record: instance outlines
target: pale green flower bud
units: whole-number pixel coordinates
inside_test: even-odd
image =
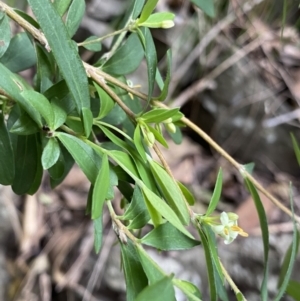
[[[175,23],[171,20],[165,20],[161,22],[161,28],[166,29],[174,27]]]
[[[153,133],[151,132],[147,132],[146,134],[145,132],[144,140],[147,146],[152,147],[155,142],[155,137]]]
[[[166,130],[170,133],[174,133],[172,134],[176,133],[176,125],[175,127],[174,123],[170,122],[172,123],[169,123],[165,124]]]

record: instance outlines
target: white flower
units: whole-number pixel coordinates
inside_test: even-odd
[[[211,225],[212,228],[214,232],[223,238],[224,238],[224,243],[226,244],[230,244],[239,234],[242,236],[247,237],[248,235],[247,233],[243,231],[239,226],[238,228],[237,222],[238,216],[235,214],[222,212],[220,216],[221,225]]]

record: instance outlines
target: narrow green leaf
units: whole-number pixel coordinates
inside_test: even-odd
[[[296,139],[293,133],[290,133],[292,140],[292,142],[295,154],[297,159],[298,165],[300,165],[300,149]]]
[[[93,123],[93,115],[90,109],[88,108],[83,107],[82,110],[82,114],[84,126],[85,137],[86,135],[87,139],[90,135],[92,129]]]
[[[173,133],[168,132],[169,136],[170,136],[174,143],[178,145],[182,143],[182,133],[179,127],[177,125],[176,127],[176,131],[177,132]]]
[[[51,188],[53,189],[61,183],[65,178],[68,174],[74,164],[74,160],[70,153],[67,150],[63,145],[60,145],[61,152],[58,160],[48,171],[50,175],[50,180]]]
[[[172,56],[171,49],[169,49],[166,54],[167,56],[167,72],[165,81],[161,93],[157,99],[161,101],[164,101],[166,98],[168,94],[168,91],[171,78],[171,72]]]
[[[145,1],[146,0],[133,0],[133,2],[132,10],[130,6],[129,13],[130,14],[132,14],[132,19],[136,19],[141,12],[143,8]]]
[[[83,47],[90,51],[97,52],[101,51],[102,47],[102,45],[100,41],[91,42],[98,39],[100,37],[95,36],[91,36],[85,40],[84,41],[83,43],[87,43],[82,45],[82,47]],[[87,42],[89,42],[88,44]]]
[[[40,27],[38,23],[37,23],[35,19],[34,19],[29,15],[25,13],[25,12],[15,8],[13,10],[24,19],[36,28],[39,29],[40,29]]]
[[[53,85],[53,75],[55,71],[54,72],[55,64],[50,58],[51,54],[47,53],[43,47],[39,44],[35,44],[35,48],[37,56],[37,66],[36,85],[40,93],[43,93]]]
[[[93,220],[94,230],[94,246],[95,252],[97,255],[100,251],[102,245],[103,231],[103,220],[102,222],[103,215],[100,215],[99,217]]]
[[[145,162],[147,161],[145,149],[142,142],[141,130],[139,125],[137,125],[134,132],[134,144],[143,161]]]
[[[35,91],[31,90],[27,90],[20,93],[24,98],[27,102],[31,104],[45,120],[48,126],[53,130],[54,128],[54,115],[53,110],[48,99],[43,95]]]
[[[151,159],[148,160],[148,161],[155,180],[164,198],[180,220],[184,225],[188,225],[190,220],[190,216],[185,200],[181,191],[177,184],[170,176],[158,163]]]
[[[188,297],[188,301],[201,301],[202,297],[201,293],[197,287],[192,283],[187,281],[177,279],[173,279],[173,281],[174,285],[184,292],[187,297]]]
[[[193,239],[193,236],[185,229],[180,220],[173,210],[159,197],[148,188],[146,186],[142,186],[144,187],[141,187],[144,194],[146,195],[147,199],[156,210],[168,221],[175,227],[184,234],[189,237]]]
[[[136,248],[139,258],[145,272],[150,283],[151,284],[152,284],[163,278],[166,274],[164,272],[160,267],[148,254],[142,247],[141,245],[137,245]]]
[[[217,243],[214,233],[210,227],[206,225],[202,225],[204,233],[205,233],[208,244],[210,246],[209,248],[211,253],[211,257],[213,261],[214,265],[214,267],[220,278],[222,283],[224,282],[224,278],[218,254]]]
[[[154,128],[148,125],[148,127],[147,128],[152,132],[154,136],[156,141],[157,141],[166,148],[168,148],[168,145],[166,141],[160,132]]]
[[[215,17],[214,1],[212,0],[191,0],[192,4],[193,3],[201,9],[205,13],[210,17]]]
[[[135,186],[132,198],[130,204],[125,213],[122,217],[122,219],[127,220],[131,220],[131,221],[128,227],[130,229],[139,229],[146,225],[150,218],[141,189],[136,185]]]
[[[138,30],[139,34],[141,31],[142,35],[140,38],[145,40],[144,48],[147,65],[148,79],[148,103],[152,97],[153,92],[154,88],[156,74],[157,64],[157,57],[155,45],[150,31],[148,27],[143,27],[139,32]]]
[[[53,5],[57,11],[60,16],[63,16],[66,12],[68,8],[69,7],[72,0],[54,0],[52,1]]]
[[[92,214],[92,219],[96,219],[99,218],[102,214],[103,207],[109,188],[110,184],[109,177],[109,163],[108,158],[106,154],[104,154],[102,158],[102,163],[98,176],[97,176],[93,191],[92,204],[92,209],[91,216]]]
[[[70,36],[71,38],[75,34],[80,25],[80,24],[85,12],[85,1],[83,0],[73,0],[69,8],[66,19],[66,23],[65,23]]]
[[[205,234],[201,228],[198,229],[198,230],[205,253],[205,254],[207,269],[209,283],[210,293],[210,300],[213,301],[217,301],[216,281],[214,273],[213,259],[212,258],[210,250],[211,246],[209,244],[205,235]]]
[[[62,132],[58,132],[56,135],[66,148],[75,160],[75,161],[87,177],[91,183],[95,183],[102,161],[101,157],[88,145],[81,140],[71,135]]]
[[[155,228],[150,232],[144,236],[141,240],[142,243],[164,251],[173,250],[183,250],[190,249],[200,244],[200,242],[196,240],[190,238],[183,234],[172,225],[169,222],[162,224]]]
[[[93,83],[96,89],[100,99],[100,111],[98,116],[97,119],[101,119],[107,115],[113,108],[115,104],[111,97],[99,86],[94,82],[95,83]]]
[[[187,187],[182,184],[181,182],[177,181],[177,183],[183,194],[186,200],[190,206],[193,206],[195,204],[195,200],[193,194],[189,191]]]
[[[291,245],[288,249],[285,256],[281,269],[279,278],[278,283],[279,290],[274,300],[274,301],[278,301],[281,299],[285,292],[287,287],[293,270],[293,266],[295,261],[299,246],[299,233],[297,229],[297,225],[295,220],[294,217],[294,202],[292,192],[292,187],[290,187],[290,197],[291,209],[293,216],[293,237]]]
[[[162,216],[158,210],[153,206],[147,195],[143,192],[144,197],[145,201],[149,214],[151,218],[152,224],[155,226],[153,227],[158,227],[160,225],[164,222]]]
[[[123,111],[119,105],[115,104],[113,108],[102,120],[102,122],[109,123],[107,124],[114,125],[120,125],[127,117],[126,113]]]
[[[157,4],[158,0],[148,0],[142,10],[141,15],[139,19],[138,24],[145,22],[149,17],[155,8]]]
[[[300,301],[300,292],[299,288],[300,286],[300,282],[294,281],[295,280],[290,280],[287,287],[286,292],[289,296],[290,296],[296,301]]]
[[[173,21],[175,17],[176,16],[172,13],[168,12],[160,12],[150,15],[149,17],[146,21],[142,22],[143,23],[138,22],[139,26],[144,26],[150,28],[164,28],[163,26],[163,22],[166,21]],[[173,25],[174,27],[174,23],[172,23]],[[171,25],[170,27],[172,27]]]
[[[156,108],[143,114],[143,115],[139,117],[141,118],[147,123],[159,123],[164,121],[169,118],[172,118],[175,114],[179,112],[179,108],[169,109]]]
[[[28,69],[36,64],[36,57],[33,45],[29,38],[27,33],[23,32],[14,36],[11,40],[8,48],[5,53],[0,60],[1,63],[13,72],[19,72]]]
[[[213,194],[209,204],[209,206],[207,210],[206,215],[208,216],[212,213],[214,212],[215,208],[216,208],[221,196],[222,186],[222,170],[220,167],[220,170],[219,170],[215,186]]]
[[[15,177],[12,186],[13,191],[17,194],[21,195],[27,193],[30,188],[34,182],[38,166],[38,160],[41,160],[38,156],[38,152],[36,143],[36,134],[32,135],[24,136],[17,136],[17,147],[15,157]]]
[[[43,151],[42,156],[42,165],[44,169],[45,170],[46,170],[53,166],[57,161],[59,157],[60,153],[60,148],[56,138],[50,138],[47,143]]]
[[[126,285],[126,301],[134,301],[137,296],[148,284],[148,280],[145,274],[142,266],[140,262],[139,257],[135,248],[132,242],[128,240],[127,244],[120,243],[121,248],[122,264],[125,277]]]
[[[139,294],[135,300],[136,301],[150,301],[148,300],[164,301],[168,300],[169,301],[175,301],[175,293],[172,281],[173,276],[166,276],[160,280],[148,286]]]
[[[144,56],[143,52],[143,48],[141,43],[136,33],[131,33],[131,34],[126,41],[116,52],[111,58],[106,61],[102,67],[102,70],[108,73],[116,75],[125,75],[131,73],[137,69],[141,62]],[[119,67],[122,66],[122,68]]]
[[[0,58],[2,57],[8,48],[10,43],[11,37],[11,33],[9,21],[9,20],[6,14],[0,20]]]
[[[10,130],[10,134],[11,133],[19,135],[28,135],[33,134],[39,131],[40,131],[40,129],[37,125],[29,116],[26,112],[22,112],[21,115],[16,121],[13,125]]]
[[[261,287],[261,297],[263,301],[269,300],[268,299],[268,290],[267,286],[268,280],[268,264],[269,242],[269,238],[268,223],[266,214],[262,203],[259,195],[255,187],[252,183],[248,178],[245,178],[245,182],[247,186],[249,191],[251,194],[254,201],[259,218],[261,230],[262,232],[262,237],[264,249],[264,272],[263,274],[264,276]]]
[[[10,137],[7,130],[6,125],[4,121],[4,117],[2,113],[0,113],[0,168],[0,184],[5,185],[11,185],[13,182],[14,177],[15,173],[15,166],[14,155],[11,142]]]
[[[28,0],[29,3],[46,37],[60,71],[65,80],[74,99],[79,115],[83,107],[90,108],[90,102],[87,77],[81,60],[77,52],[76,46],[74,44],[70,39],[68,32],[60,16],[49,0]]]

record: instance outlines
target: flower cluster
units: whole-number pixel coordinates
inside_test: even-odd
[[[248,237],[247,233],[243,231],[243,229],[239,227],[237,222],[238,218],[237,214],[231,212],[227,213],[226,212],[222,212],[220,216],[212,217],[202,217],[201,220],[203,222],[210,225],[213,231],[218,235],[223,238],[224,238],[224,242],[225,244],[229,244],[239,235],[243,236],[244,237]],[[220,220],[220,222],[217,221]]]

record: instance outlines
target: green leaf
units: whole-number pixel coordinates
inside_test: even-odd
[[[158,12],[160,13],[155,13],[149,16],[149,18],[145,21],[141,23],[140,21],[138,22],[139,26],[143,26],[151,28],[165,28],[164,25],[164,21],[173,21],[175,17],[176,16],[172,13],[168,12]],[[173,23],[172,23],[173,25],[175,24]],[[168,26],[171,27],[173,26]]]
[[[150,284],[152,284],[166,276],[164,272],[160,267],[148,254],[142,247],[141,245],[137,245],[136,248],[140,261],[146,274],[148,279],[149,279]]]
[[[94,230],[94,246],[95,252],[97,255],[100,251],[102,245],[103,231],[103,223],[102,218],[103,220],[103,215],[100,215],[98,218],[93,220]]]
[[[300,289],[299,291],[300,284],[299,282],[292,280],[289,281],[286,291],[286,295],[287,294],[292,297],[295,301],[300,301]]]
[[[155,8],[157,4],[158,0],[148,0],[145,5],[141,13],[141,15],[138,21],[138,24],[142,23],[147,20]]]
[[[11,40],[8,48],[5,53],[0,60],[1,63],[13,72],[19,72],[28,69],[36,64],[36,57],[33,45],[25,31],[14,36]]]
[[[60,16],[49,0],[28,0],[29,3],[46,37],[60,71],[67,84],[76,104],[77,110],[80,115],[83,107],[90,108],[90,100],[86,73],[81,60],[79,56],[75,45],[70,39],[69,34]]]
[[[142,243],[156,248],[160,250],[166,251],[171,250],[183,250],[190,249],[200,244],[200,242],[190,238],[183,234],[173,226],[169,222],[162,224],[155,228],[141,239]]]
[[[0,168],[0,184],[5,185],[11,185],[13,182],[14,177],[15,173],[15,166],[14,155],[11,142],[10,137],[7,130],[6,125],[4,122],[4,118],[2,113],[0,113]]]
[[[148,160],[148,161],[158,187],[164,198],[180,220],[182,224],[187,225],[189,224],[190,218],[189,212],[184,198],[182,193],[176,182],[170,176],[158,163],[151,159]]]
[[[182,133],[179,127],[177,125],[176,127],[176,131],[177,132],[173,133],[168,132],[169,136],[170,136],[174,143],[178,145],[182,143]]]
[[[290,187],[290,197],[291,209],[293,216],[293,237],[291,245],[288,249],[284,258],[279,277],[278,284],[279,290],[274,300],[274,301],[278,301],[281,299],[285,292],[289,282],[290,277],[292,273],[294,264],[298,250],[299,246],[299,233],[297,229],[297,225],[295,220],[294,217],[294,210],[293,201],[294,203],[292,192],[292,187]]]
[[[39,131],[40,129],[37,125],[29,116],[26,112],[22,112],[21,115],[16,121],[13,125],[10,130],[10,134],[11,133],[19,135],[28,135],[33,134]]]
[[[154,109],[145,113],[141,116],[138,118],[142,118],[146,123],[159,123],[164,121],[169,118],[172,118],[175,114],[179,112],[179,108],[169,109],[155,108],[157,109]]]
[[[39,92],[43,93],[53,85],[53,79],[54,69],[55,64],[51,58],[50,59],[50,54],[46,52],[44,48],[39,44],[36,44],[35,49],[36,49],[37,59],[37,70],[36,81],[36,85],[38,88]]]
[[[100,111],[98,116],[97,119],[101,119],[107,115],[113,108],[115,104],[111,97],[99,86],[94,82],[95,83],[93,83],[96,89],[100,99]]]
[[[42,165],[44,170],[46,170],[52,167],[57,161],[60,155],[60,148],[58,143],[56,139],[54,138],[50,138],[47,143],[43,151],[42,156]]]
[[[132,198],[130,204],[125,213],[122,217],[122,219],[127,220],[131,220],[130,225],[129,223],[128,229],[139,229],[146,225],[150,218],[141,189],[136,185],[135,186]]]
[[[166,98],[168,94],[168,91],[171,78],[171,73],[172,55],[171,50],[169,49],[166,54],[167,56],[167,72],[165,81],[161,93],[157,99],[157,100],[162,101],[164,101]]]
[[[23,11],[22,11],[18,9],[14,8],[13,10],[24,19],[36,28],[39,29],[40,29],[40,27],[38,23],[30,16]]]
[[[210,226],[203,224],[205,225],[202,225],[203,230],[206,236],[206,237],[209,247],[211,253],[211,257],[213,261],[215,270],[220,278],[222,283],[224,282],[224,278],[222,269],[220,263],[219,257],[218,255],[217,242],[215,238],[214,232],[212,230]],[[217,276],[218,275],[214,276],[217,277]]]
[[[143,192],[144,197],[145,201],[149,214],[151,218],[152,224],[155,226],[153,227],[158,227],[160,225],[164,222],[162,216],[158,210],[153,206],[147,195]]]
[[[192,4],[193,3],[201,9],[205,13],[210,17],[215,17],[214,1],[212,0],[191,0]]]
[[[300,165],[300,149],[296,139],[293,133],[290,133],[292,140],[294,150],[297,160],[299,167]]]
[[[34,107],[34,108],[45,120],[50,129],[53,130],[54,128],[54,115],[53,110],[48,99],[43,95],[35,91],[31,90],[27,90],[20,93],[28,103]]]
[[[132,14],[132,18],[133,20],[136,19],[141,12],[143,8],[145,1],[146,0],[133,0],[133,2],[132,10],[130,6],[129,13]]]
[[[38,156],[38,151],[37,147],[36,134],[32,135],[24,136],[18,136],[17,141],[17,146],[15,156],[15,177],[12,186],[13,191],[17,194],[21,195],[27,193],[31,187],[35,180],[36,174],[38,167],[38,160],[41,160]]]
[[[252,162],[244,165],[243,164],[243,168],[250,174],[252,174],[253,171],[255,166],[255,163]]]
[[[67,118],[67,113],[59,106],[54,102],[51,102],[51,106],[54,114],[54,130],[55,130],[61,126],[62,125],[63,125]]]
[[[201,301],[202,297],[201,293],[197,287],[193,284],[190,282],[182,280],[177,279],[173,279],[173,281],[174,285],[184,292],[187,297],[188,297],[188,301]]]
[[[1,58],[8,48],[10,43],[11,37],[11,33],[9,21],[7,15],[4,15],[0,20],[0,58]]]
[[[166,276],[160,280],[148,286],[139,294],[135,300],[136,301],[150,301],[148,300],[164,301],[168,300],[169,301],[175,301],[175,293],[172,281],[173,276]]]
[[[143,161],[145,162],[147,161],[145,149],[142,142],[141,130],[139,125],[137,125],[134,132],[134,144]]]
[[[152,132],[154,136],[156,141],[157,141],[166,148],[168,148],[168,145],[166,141],[160,132],[154,128],[150,126],[147,126],[148,130]]]
[[[141,187],[143,192],[146,196],[147,199],[154,208],[168,221],[175,227],[184,234],[189,237],[193,239],[193,236],[185,229],[180,220],[173,210],[159,197],[148,188],[146,186],[142,186],[144,187]]]
[[[102,164],[94,186],[92,200],[92,219],[96,219],[102,216],[103,206],[110,186],[109,175],[109,163],[108,159],[107,154],[104,154],[102,158]]]
[[[155,45],[150,31],[148,27],[144,27],[139,31],[138,31],[140,34],[140,38],[143,42],[144,39],[144,48],[147,65],[148,81],[148,104],[150,100],[151,100],[154,88],[156,74],[157,64],[157,57]]]
[[[198,230],[204,250],[205,254],[206,263],[207,269],[208,278],[209,282],[210,294],[210,300],[213,301],[217,301],[216,281],[214,273],[214,268],[213,261],[210,249],[211,247],[208,242],[205,234],[201,228],[198,228]]]
[[[74,163],[74,159],[73,158],[63,145],[60,145],[61,152],[58,160],[48,171],[50,175],[50,180],[51,188],[53,189],[61,183],[65,178],[71,169]]]
[[[83,43],[85,43],[89,42],[88,44],[84,44],[81,46],[87,49],[88,50],[95,52],[101,51],[102,47],[102,45],[100,41],[96,41],[92,43],[92,41],[93,41],[99,38],[100,37],[95,36],[91,36],[85,40],[84,41]]]
[[[125,75],[131,73],[136,70],[139,66],[144,56],[143,52],[143,48],[141,43],[136,33],[132,33],[128,38],[124,44],[117,50],[113,56],[106,61],[102,67],[102,70],[108,73],[116,75]]]
[[[91,147],[81,140],[71,135],[59,132],[55,134],[72,156],[77,164],[87,177],[91,183],[95,183],[98,173],[100,167],[102,163],[102,159]]]
[[[193,194],[189,191],[187,187],[182,184],[181,182],[177,181],[177,183],[186,200],[190,206],[193,206],[195,204],[195,200]]]
[[[107,123],[111,125],[118,125],[122,123],[127,117],[125,112],[121,109],[119,105],[115,104],[113,108],[102,120],[102,121]]]
[[[208,216],[212,213],[214,212],[215,208],[216,208],[221,196],[222,186],[222,170],[220,167],[220,170],[219,170],[215,186],[213,194],[209,204],[209,206],[207,210],[206,215]]]
[[[54,0],[52,1],[53,5],[57,11],[60,16],[63,16],[67,10],[70,5],[70,4],[72,0]]]
[[[125,277],[126,285],[126,301],[134,301],[137,296],[148,284],[148,280],[145,274],[142,266],[140,262],[139,257],[135,248],[132,242],[128,239],[127,244],[120,243],[121,248],[122,264]]]
[[[88,108],[83,107],[82,110],[82,115],[84,124],[84,128],[85,136],[88,138],[90,135],[92,129],[93,123],[93,115],[90,109]]]
[[[69,8],[66,19],[66,23],[65,23],[70,36],[71,38],[75,34],[80,25],[80,24],[85,12],[85,1],[83,0],[73,0]]]
[[[262,203],[259,195],[255,187],[252,183],[248,178],[245,178],[245,182],[247,186],[249,191],[251,194],[254,201],[259,218],[261,230],[262,232],[262,237],[264,249],[264,272],[263,274],[264,276],[261,287],[261,297],[263,301],[269,300],[268,299],[268,291],[267,287],[268,279],[268,264],[269,242],[269,238],[268,223],[266,214]]]

